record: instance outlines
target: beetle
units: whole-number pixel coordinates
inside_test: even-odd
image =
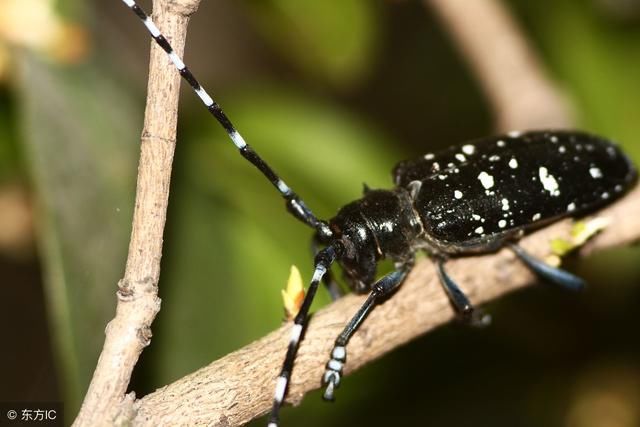
[[[271,183],[285,200],[287,211],[313,229],[316,250],[313,275],[307,292],[292,325],[290,341],[282,368],[277,378],[269,426],[278,426],[280,409],[285,397],[299,344],[309,318],[309,309],[321,281],[325,283],[332,296],[339,296],[329,269],[334,262],[341,265],[350,287],[355,293],[368,293],[366,300],[336,339],[323,378],[325,400],[332,400],[342,378],[342,369],[347,357],[346,344],[371,310],[400,286],[413,266],[416,253],[425,250],[434,261],[440,281],[454,309],[461,318],[473,324],[482,324],[486,322],[446,270],[445,263],[452,257],[491,252],[508,245],[524,264],[543,279],[576,291],[584,286],[583,280],[567,271],[548,265],[524,251],[515,242],[527,232],[568,216],[576,216],[597,209],[623,195],[637,181],[637,171],[627,156],[614,144],[605,139],[579,131],[543,131],[515,132],[465,143],[437,153],[429,153],[418,159],[400,162],[393,170],[395,188],[389,190],[365,188],[363,197],[346,205],[329,221],[319,220],[304,202],[246,142],[214,99],[208,94],[149,17],[134,0],[122,0],[144,24],[154,40],[167,54],[181,75],[189,84],[209,111],[223,127],[242,156],[255,166]],[[376,280],[377,263],[387,258],[395,262],[393,271]]]

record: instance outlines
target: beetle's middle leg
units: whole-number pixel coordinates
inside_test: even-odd
[[[483,327],[488,325],[491,321],[491,317],[472,305],[468,297],[446,271],[444,267],[446,260],[439,256],[435,261],[436,270],[441,284],[450,302],[459,318],[464,322],[477,327]]]

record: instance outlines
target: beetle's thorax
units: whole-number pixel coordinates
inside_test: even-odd
[[[346,205],[328,222],[335,238],[340,240],[344,249],[338,261],[342,265],[355,292],[367,292],[375,279],[377,261],[384,258],[389,258],[395,261],[404,261],[414,256],[416,241],[423,231],[422,224],[414,209],[412,200],[407,190],[400,188],[392,190],[367,190],[362,198]]]

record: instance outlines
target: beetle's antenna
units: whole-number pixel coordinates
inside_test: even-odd
[[[248,145],[218,104],[206,91],[200,84],[182,60],[174,51],[170,44],[152,20],[134,0],[122,0],[139,18],[144,24],[153,39],[168,55],[180,74],[189,84],[209,111],[224,128],[242,156],[255,166],[271,183],[279,192],[285,200],[288,211],[298,219],[316,230],[322,237],[328,237],[332,234],[327,224],[317,218],[299,197],[252,148]]]
[[[315,257],[314,264],[314,272],[309,287],[299,311],[295,318],[288,347],[281,371],[277,379],[272,410],[269,419],[268,427],[277,427],[279,422],[279,411],[282,406],[289,384],[295,359],[299,346],[300,340],[308,323],[309,318],[308,315],[311,304],[314,298],[320,282],[336,258],[343,249],[340,241],[336,241],[329,246],[319,251]]]

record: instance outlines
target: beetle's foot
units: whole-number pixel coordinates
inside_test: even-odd
[[[469,325],[476,328],[483,328],[487,327],[492,323],[492,319],[491,315],[486,313],[481,309],[475,309],[471,315],[468,321]]]
[[[335,397],[334,396],[335,389],[339,387],[342,375],[342,369],[346,360],[346,347],[339,345],[335,345],[332,351],[332,359],[327,363],[325,372],[323,376],[323,383],[326,387],[323,397],[324,400],[329,401],[334,401]]]

